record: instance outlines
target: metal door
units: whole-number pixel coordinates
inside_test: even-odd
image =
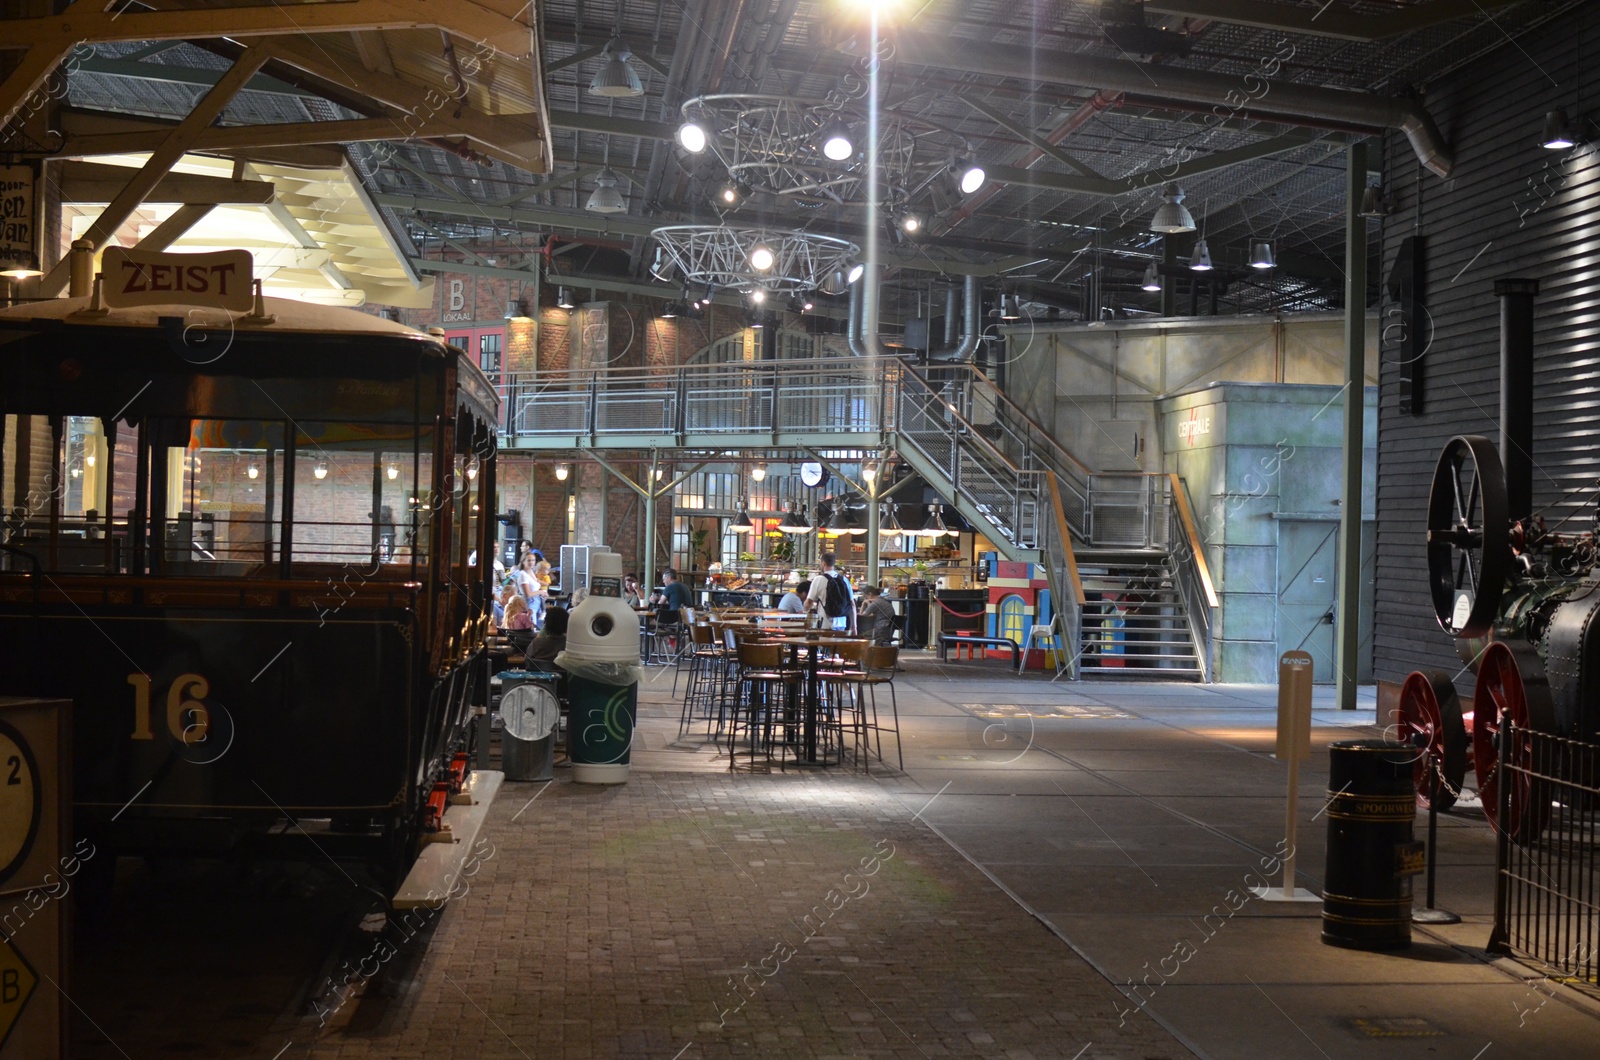
[[[1278,653],[1293,650],[1307,651],[1313,658],[1313,681],[1328,682],[1334,680],[1335,626],[1332,620],[1337,599],[1337,571],[1339,522],[1331,520],[1284,520],[1279,521],[1278,533],[1276,631]]]

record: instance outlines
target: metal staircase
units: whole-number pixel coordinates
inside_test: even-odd
[[[499,383],[504,400],[503,449],[651,449],[665,446],[701,450],[807,448],[893,449],[1009,559],[1039,564],[1046,572],[1056,616],[1050,627],[1036,627],[1031,647],[1055,647],[1064,673],[1124,671],[1128,676],[1210,678],[1213,617],[1217,606],[1185,486],[1176,475],[1090,472],[986,378],[967,364],[914,369],[895,359],[796,356],[773,360],[737,359],[686,364],[508,375]],[[1120,642],[1123,666],[1105,665],[1109,659]]]

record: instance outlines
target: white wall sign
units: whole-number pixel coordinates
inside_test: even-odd
[[[193,305],[237,311],[249,311],[253,304],[253,259],[248,251],[238,250],[203,253],[155,253],[112,247],[104,252],[101,269],[103,300],[108,307],[172,304]]]

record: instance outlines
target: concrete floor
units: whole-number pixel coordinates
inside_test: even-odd
[[[1051,682],[1039,675],[1011,676],[1000,663],[947,663],[912,655],[898,679],[905,771],[793,770],[768,776],[730,776],[717,745],[680,737],[670,671],[646,675],[630,781],[618,789],[575,786],[561,768],[552,784],[507,783],[484,828],[485,849],[468,887],[390,954],[376,952],[398,929],[376,924],[326,952],[358,906],[333,868],[266,871],[239,887],[199,870],[186,877],[126,873],[118,893],[124,914],[88,946],[80,935],[75,1056],[566,1057],[902,1056],[1216,1058],[1594,1057],[1600,1004],[1517,964],[1483,957],[1491,919],[1494,841],[1481,815],[1469,810],[1440,818],[1439,904],[1462,915],[1460,925],[1415,930],[1412,948],[1391,955],[1354,952],[1320,943],[1320,904],[1271,904],[1247,895],[1255,873],[1284,840],[1285,768],[1272,758],[1275,688]],[[1330,710],[1331,690],[1318,689],[1312,751],[1300,779],[1298,885],[1319,890],[1325,834],[1326,744],[1376,734],[1370,693],[1356,712]],[[843,876],[878,857],[873,880]]]

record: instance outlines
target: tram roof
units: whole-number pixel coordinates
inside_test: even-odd
[[[159,328],[163,318],[180,318],[188,325],[211,329],[231,327],[260,334],[297,333],[365,335],[427,341],[444,346],[443,340],[402,324],[345,307],[330,306],[267,295],[264,299],[266,314],[273,319],[271,323],[259,323],[246,314],[188,304],[165,304],[113,308],[102,313],[88,314],[89,297],[53,299],[0,308],[0,326],[24,325],[36,321],[51,321],[74,327]]]

